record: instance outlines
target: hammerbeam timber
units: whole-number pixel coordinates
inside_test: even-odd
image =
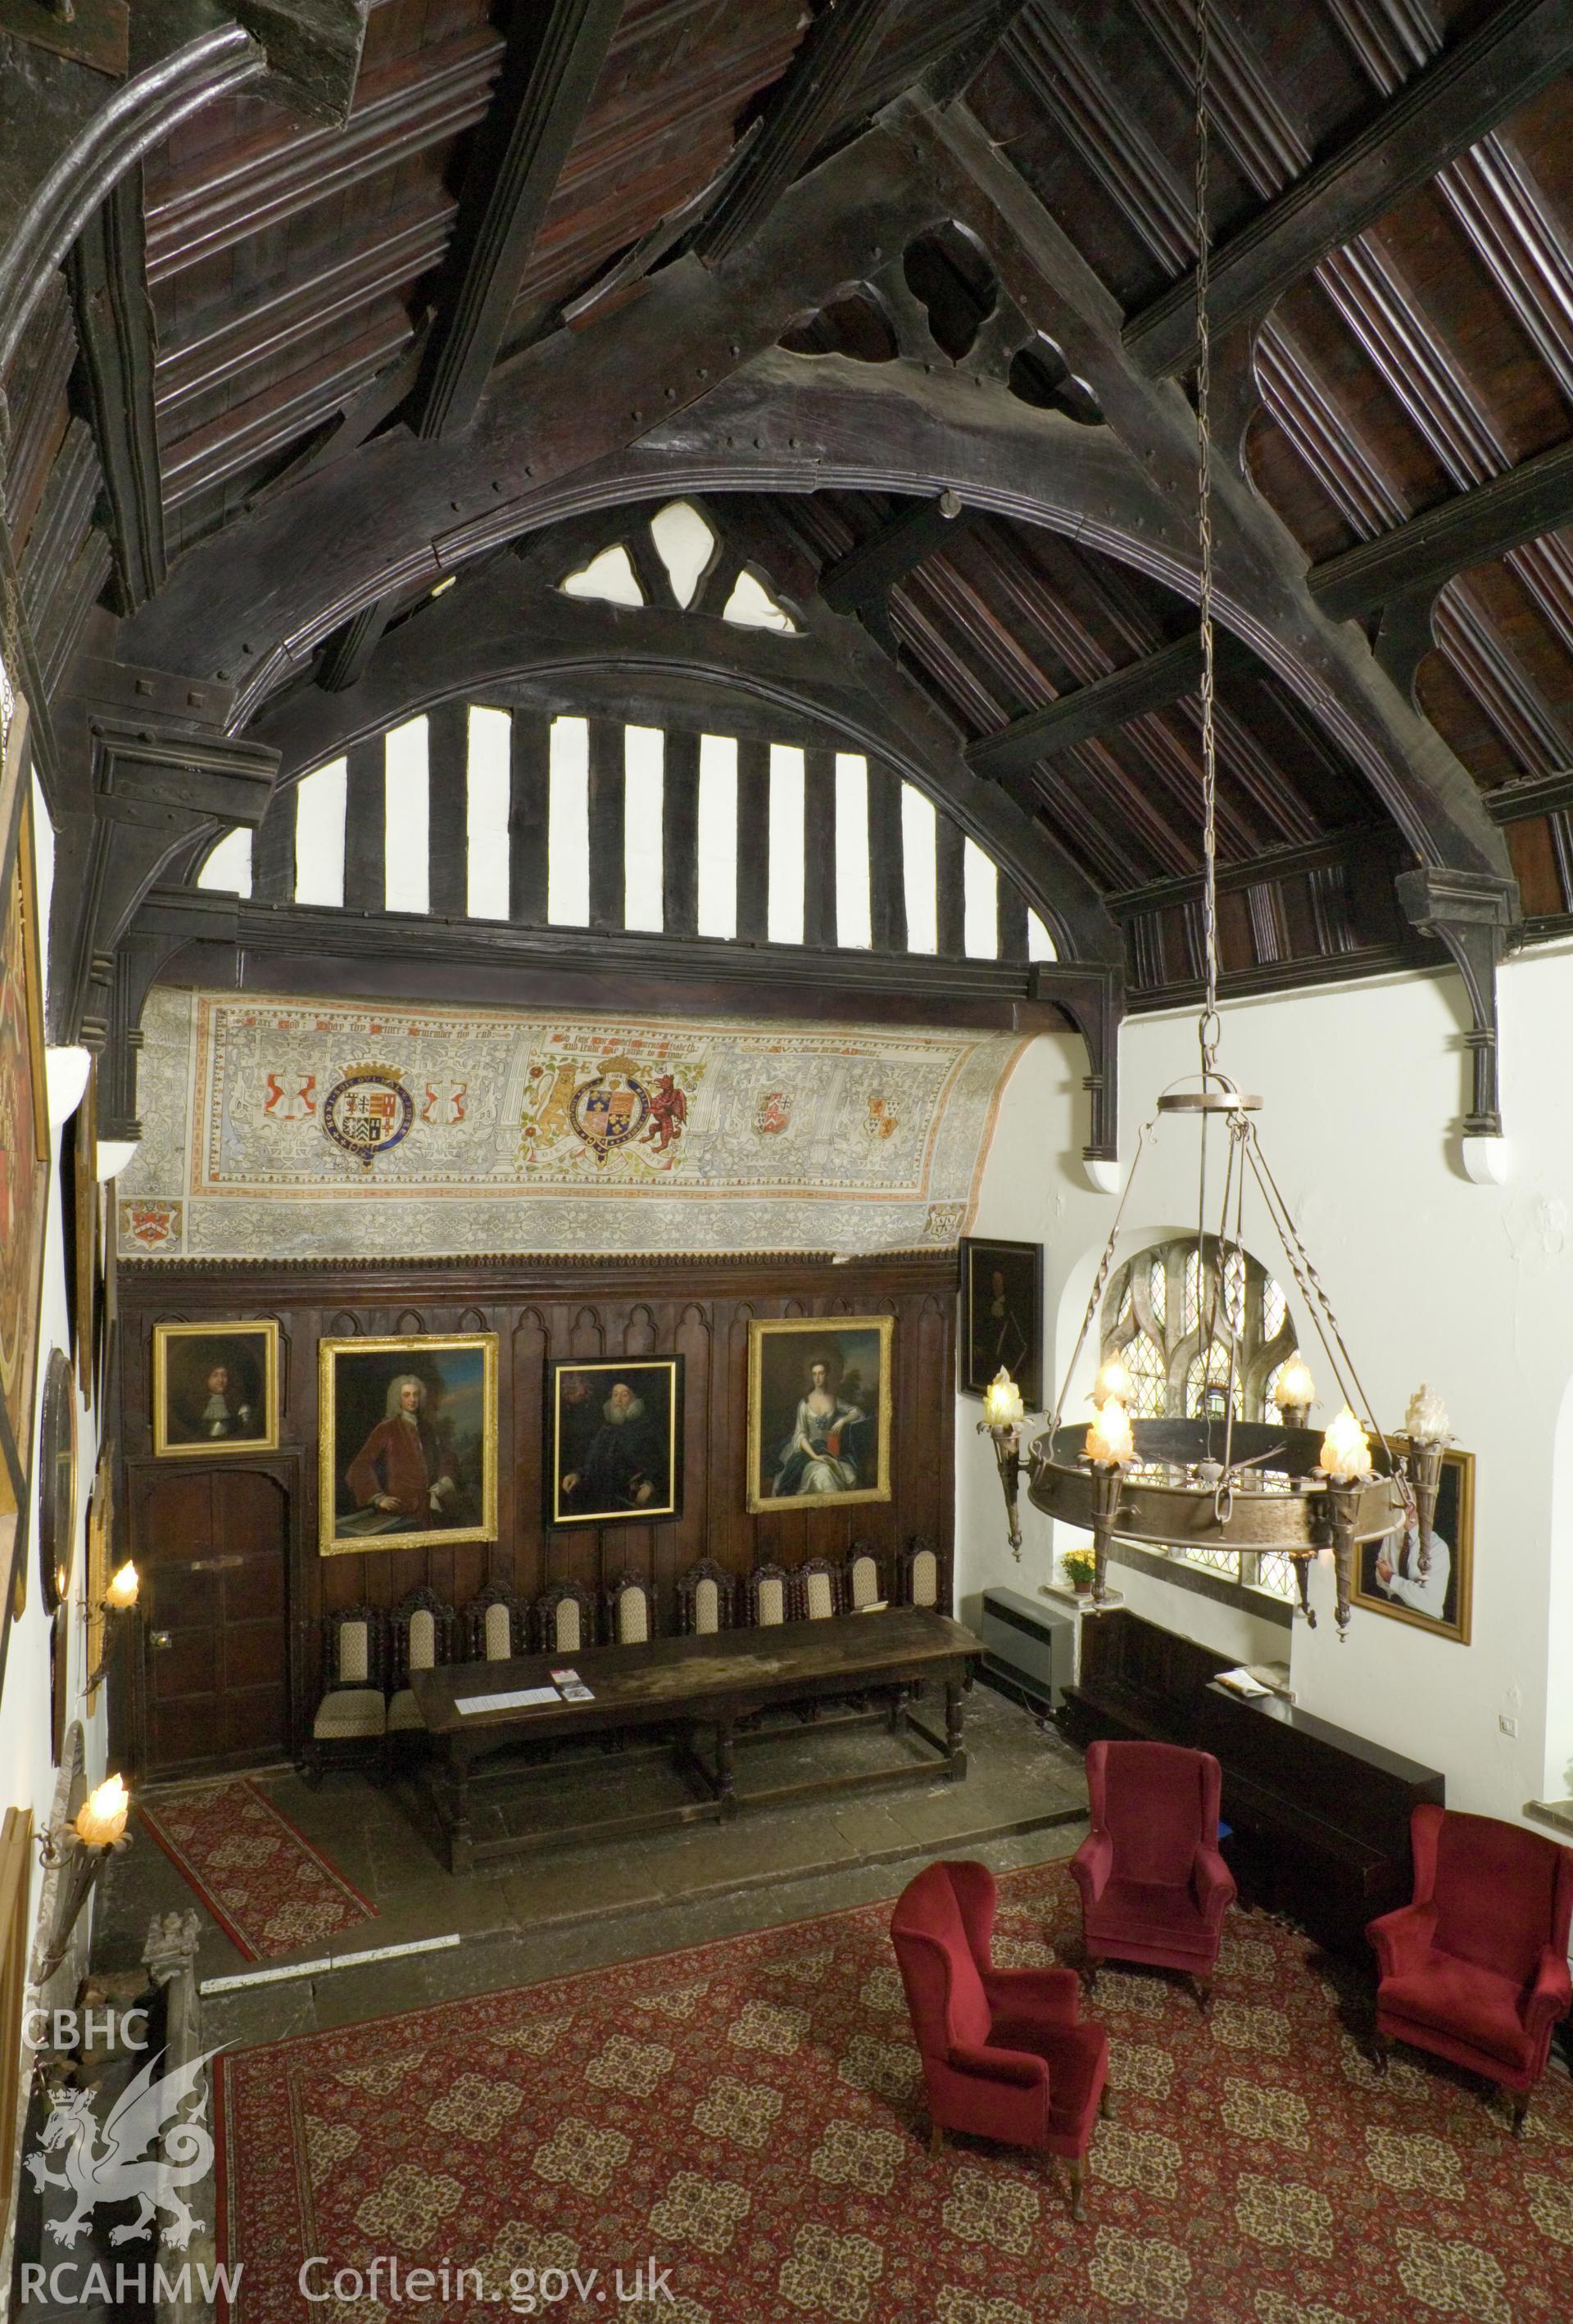
[[[1485,23],[1428,65],[1350,142],[1290,187],[1212,254],[1209,315],[1214,335],[1264,315],[1278,299],[1331,251],[1344,245],[1534,97],[1573,62],[1573,15],[1565,0],[1505,0]],[[1195,363],[1196,286],[1189,272],[1126,322],[1124,343],[1134,364],[1154,378],[1185,374]]]
[[[933,501],[923,500],[893,516],[824,571],[820,583],[820,595],[837,613],[857,613],[867,605],[882,601],[894,585],[952,540],[964,513],[955,493],[947,493]]]
[[[759,226],[782,193],[801,173],[853,109],[855,97],[884,39],[901,11],[901,0],[837,0],[815,19],[758,133],[723,187],[711,211],[693,234],[690,247],[708,266],[717,266]]]
[[[1356,618],[1398,601],[1427,600],[1456,575],[1573,521],[1573,441],[1568,441],[1311,569],[1307,585],[1319,605],[1337,618]],[[1198,639],[1189,636],[1069,692],[971,746],[967,756],[976,771],[995,779],[1013,774],[1186,697],[1200,687],[1201,657]],[[1217,641],[1217,667],[1224,673],[1250,666],[1251,655],[1238,641],[1220,633]]]
[[[498,94],[467,174],[452,248],[467,254],[451,284],[430,345],[417,416],[418,434],[430,439],[462,428],[470,420],[500,349],[520,281],[567,156],[586,113],[623,10],[623,0],[552,0],[549,8],[518,8]]]

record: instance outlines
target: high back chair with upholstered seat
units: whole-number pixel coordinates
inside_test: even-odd
[[[799,1616],[805,1619],[825,1619],[833,1618],[842,1610],[841,1583],[842,1576],[838,1568],[827,1558],[816,1557],[805,1561],[799,1566],[795,1578]]]
[[[323,1619],[324,1690],[305,1749],[304,1770],[307,1781],[315,1786],[328,1762],[363,1766],[380,1780],[386,1773],[387,1702],[385,1693],[387,1637],[385,1616],[380,1609],[364,1604],[333,1613]]]
[[[1065,2161],[1070,2181],[1073,2218],[1084,2218],[1084,2163],[1098,2114],[1106,2112],[1107,2040],[1103,2028],[1079,2023],[1079,1981],[1074,1970],[1057,1967],[995,1970],[992,1964],[991,1941],[998,1896],[993,1874],[982,1863],[933,1863],[907,1886],[893,1911],[891,1932],[922,2065],[931,2125],[931,2151],[939,2153],[947,2128],[1045,2152]]]
[[[653,1639],[657,1632],[655,1592],[650,1581],[626,1571],[611,1584],[606,1594],[606,1628],[609,1642],[620,1645],[645,1644]]]
[[[1400,2039],[1498,2083],[1513,2106],[1515,2131],[1522,2131],[1535,2085],[1545,2069],[1552,2028],[1573,2002],[1567,1954],[1573,1912],[1573,1851],[1522,1827],[1424,1803],[1411,1817],[1415,1891],[1411,1904],[1372,1922],[1366,1930],[1381,1969],[1375,2013],[1379,2065],[1385,2072],[1387,2046]]]
[[[879,1557],[867,1542],[855,1542],[848,1555],[842,1578],[843,1605],[847,1611],[857,1612],[881,1602],[884,1598]]]
[[[1092,1979],[1105,1957],[1189,1973],[1200,2006],[1206,2009],[1220,1946],[1223,1917],[1237,1891],[1217,1849],[1222,1770],[1211,1754],[1157,1742],[1098,1740],[1087,1749],[1086,1764],[1091,1831],[1070,1862],[1082,1898],[1086,1951]]]
[[[595,1601],[588,1589],[577,1582],[567,1579],[541,1592],[535,1604],[535,1639],[538,1652],[571,1656],[596,1645]]]
[[[745,1586],[750,1622],[761,1628],[778,1626],[792,1619],[792,1600],[791,1579],[784,1568],[776,1563],[765,1563],[754,1568],[746,1578]]]
[[[939,1562],[935,1545],[925,1536],[914,1536],[902,1556],[902,1597],[905,1603],[915,1608],[938,1610],[939,1591]]]
[[[530,1645],[530,1613],[524,1600],[500,1584],[490,1584],[464,1609],[465,1655],[470,1661],[504,1662],[528,1652]]]
[[[683,1635],[712,1636],[733,1626],[736,1589],[735,1580],[717,1563],[708,1559],[699,1561],[678,1578],[677,1593],[680,1629]]]
[[[410,1683],[412,1673],[438,1667],[452,1660],[456,1621],[454,1610],[427,1588],[412,1591],[391,1618],[389,1626],[389,1685],[392,1690],[387,1711],[387,1734],[418,1737],[425,1733],[424,1722]]]

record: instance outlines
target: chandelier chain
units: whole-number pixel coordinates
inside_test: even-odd
[[[1198,606],[1202,666],[1200,688],[1203,808],[1203,868],[1202,905],[1205,996],[1198,1032],[1204,1074],[1215,1069],[1218,1039],[1217,884],[1217,775],[1214,618],[1214,549],[1211,521],[1210,332],[1208,311],[1210,247],[1208,214],[1209,155],[1208,88],[1209,63],[1208,0],[1197,0],[1195,220],[1198,357],[1196,399],[1199,585]]]

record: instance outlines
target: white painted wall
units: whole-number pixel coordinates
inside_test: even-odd
[[[1468,1074],[1461,991],[1451,974],[1397,978],[1234,1004],[1226,1010],[1222,1063],[1243,1085],[1263,1095],[1263,1144],[1331,1296],[1383,1425],[1397,1427],[1412,1388],[1425,1378],[1446,1397],[1458,1443],[1477,1454],[1473,1642],[1467,1649],[1356,1608],[1346,1641],[1337,1639],[1329,1570],[1312,1568],[1318,1630],[1294,1626],[1291,1669],[1299,1702],[1337,1724],[1444,1770],[1454,1806],[1516,1818],[1526,1800],[1573,1792],[1573,1076],[1564,1067],[1573,997],[1573,946],[1541,947],[1502,972],[1503,1102],[1513,1166],[1506,1186],[1474,1186],[1461,1172],[1457,1129]],[[1053,1363],[1068,1364],[1115,1203],[1090,1191],[1078,1160],[1087,1129],[1083,1049],[1069,1036],[1034,1042],[1003,1096],[974,1231],[1042,1240]],[[988,1581],[1032,1591],[1050,1576],[1050,1523],[1025,1506],[1022,1566],[1010,1559],[990,1447],[974,1435],[977,1402],[958,1399],[958,1596],[964,1616]],[[1196,1132],[1170,1118],[1145,1157],[1118,1257],[1195,1223]],[[1195,1067],[1194,1019],[1188,1014],[1134,1019],[1123,1037],[1121,1156],[1127,1167],[1159,1089]],[[1217,1610],[1194,1594],[1119,1571],[1115,1577],[1137,1609],[1232,1653],[1236,1640],[1212,1628]],[[1271,1227],[1247,1203],[1246,1243],[1290,1286]],[[1065,1408],[1079,1418],[1096,1356],[1092,1338]],[[1254,1653],[1283,1655],[1284,1631],[1254,1624]],[[1313,1370],[1326,1376],[1298,1302],[1291,1301]]]
[[[51,1759],[51,1623],[44,1609],[37,1571],[35,1498],[26,1543],[27,1602],[23,1615],[11,1628],[0,1705],[0,1807],[32,1807],[35,1836],[46,1829],[53,1811],[58,1775]],[[78,1404],[79,1464],[67,1719],[85,1724],[88,1779],[96,1784],[105,1772],[105,1690],[100,1689],[93,1719],[87,1720],[82,1698],[86,1632],[80,1611],[87,1568],[86,1514],[97,1455],[97,1415],[85,1413]],[[42,1384],[51,1347],[69,1348],[58,1130],[55,1168],[51,1173],[45,1251],[31,1473],[35,1481]],[[39,884],[39,926],[47,927],[53,865],[53,841],[41,793],[34,788],[34,822]],[[35,1861],[29,1920],[34,1932],[42,1878]],[[0,2249],[0,2284],[10,2283],[9,2236]]]

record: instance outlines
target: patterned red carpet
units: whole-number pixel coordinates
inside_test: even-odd
[[[243,1955],[249,1960],[295,1952],[358,1922],[378,1917],[374,1908],[332,1867],[248,1778],[164,1793],[138,1812],[150,1834],[172,1861]]]
[[[1104,1971],[1095,2009],[1111,2032],[1115,2118],[1098,2130],[1086,2226],[1069,2221],[1062,2184],[1030,2156],[964,2141],[929,2160],[917,2062],[881,1906],[238,2053],[221,2060],[222,2256],[243,2263],[239,2324],[388,2324],[395,2317],[634,2316],[646,2324],[1126,2324],[1189,2319],[1196,2324],[1568,2324],[1573,2306],[1573,2084],[1554,2062],[1521,2143],[1469,2084],[1403,2052],[1379,2085],[1339,2011],[1355,2015],[1301,1935],[1263,1918],[1232,1915],[1212,2016],[1159,1973]],[[1057,1866],[1006,1877],[995,1955],[1005,1965],[1045,1962],[1078,1928],[1069,1876]],[[389,2264],[479,2272],[465,2282],[389,2285]],[[650,2256],[671,2274],[655,2299],[617,2305]],[[307,2304],[298,2273],[308,2255],[325,2255],[305,2289],[329,2292],[335,2268],[353,2269],[325,2304]]]

